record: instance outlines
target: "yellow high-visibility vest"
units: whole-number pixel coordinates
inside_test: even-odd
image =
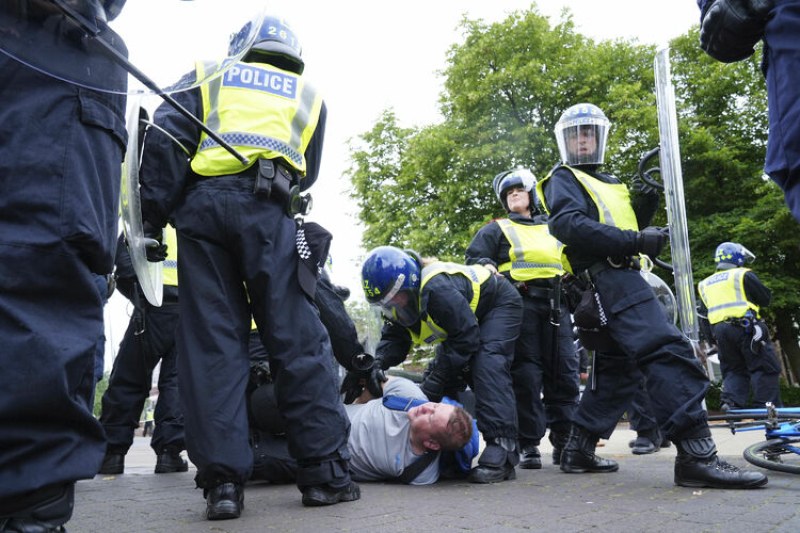
[[[746,299],[744,285],[744,275],[751,269],[743,268],[735,268],[717,272],[698,283],[698,291],[703,302],[708,310],[708,323],[715,324],[730,318],[743,318],[748,310],[754,310],[756,317],[760,317],[760,307]]]
[[[492,275],[490,271],[481,265],[474,265],[468,266],[446,262],[436,262],[422,269],[421,276],[420,295],[427,282],[433,277],[442,273],[462,275],[469,279],[472,285],[473,296],[470,302],[470,308],[474,313],[477,308],[480,297],[480,286]],[[447,332],[439,326],[426,314],[420,325],[420,332],[416,333],[412,330],[407,328],[415,344],[434,344],[444,341],[447,337]]]
[[[528,225],[518,223],[508,219],[498,219],[497,223],[510,244],[509,255],[510,261],[498,265],[498,272],[508,272],[512,279],[519,281],[529,281],[535,279],[548,279],[565,274],[562,262],[564,245],[551,235],[546,224]]]

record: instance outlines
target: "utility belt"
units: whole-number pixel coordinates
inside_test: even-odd
[[[553,291],[552,284],[548,281],[544,282],[542,281],[512,281],[512,283],[521,295],[533,298],[550,299],[553,295],[554,289]]]
[[[259,159],[257,163],[237,175],[238,177],[255,179],[253,192],[257,195],[271,199],[282,205],[286,213],[291,217],[298,215],[306,215],[310,212],[313,202],[309,193],[302,194],[295,171],[289,169],[278,160]],[[201,176],[203,180],[212,179],[217,176]]]
[[[733,317],[724,320],[723,322],[750,330],[757,321],[758,320],[753,318],[747,317],[741,317],[739,318]]]
[[[592,283],[592,280],[600,273],[607,270],[634,270],[639,271],[641,268],[639,258],[632,256],[625,256],[613,259],[609,257],[592,265],[577,276],[587,283]]]
[[[257,169],[255,179],[254,194],[273,199],[278,202],[283,204],[286,212],[291,218],[297,215],[306,215],[310,212],[313,202],[309,193],[302,194],[296,174],[275,160],[259,159],[258,164],[253,167]]]

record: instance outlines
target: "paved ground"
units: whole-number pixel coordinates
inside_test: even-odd
[[[320,508],[303,508],[298,490],[293,486],[252,485],[245,490],[245,511],[240,519],[211,522],[204,519],[205,504],[200,489],[194,490],[194,468],[183,474],[153,474],[155,458],[148,445],[149,439],[138,437],[127,457],[125,475],[99,477],[77,483],[75,512],[67,527],[70,532],[257,532],[268,531],[307,532],[352,531],[357,532],[456,531],[507,532],[516,531],[690,532],[759,533],[769,531],[792,533],[800,532],[800,476],[771,472],[767,488],[751,491],[696,490],[674,486],[672,473],[674,446],[649,456],[632,456],[627,444],[635,434],[624,423],[597,453],[620,461],[620,472],[609,474],[563,474],[547,461],[542,471],[518,470],[516,480],[493,485],[476,485],[465,482],[445,482],[426,487],[411,487],[379,483],[362,483],[361,501]],[[738,466],[747,465],[740,453],[747,444],[761,439],[757,432],[731,434],[724,430],[713,430],[722,455]],[[549,459],[549,446],[541,446]]]

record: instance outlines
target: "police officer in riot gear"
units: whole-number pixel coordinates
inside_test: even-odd
[[[594,366],[596,387],[585,390],[560,462],[563,472],[612,472],[618,469],[616,462],[595,456],[596,441],[610,436],[639,385],[639,368],[644,375],[655,415],[664,434],[677,444],[674,482],[682,486],[724,488],[750,488],[764,485],[768,480],[763,474],[739,469],[722,461],[717,455],[702,402],[709,384],[690,344],[666,317],[653,291],[638,271],[638,253],[656,257],[667,243],[667,235],[657,228],[638,229],[645,222],[633,207],[627,186],[614,176],[600,172],[610,123],[603,112],[593,104],[577,104],[564,111],[554,129],[562,161],[537,186],[537,193],[549,217],[548,224],[553,235],[566,245],[566,254],[578,279],[582,282],[582,298],[574,310],[575,321],[582,343],[595,351]]]
[[[278,404],[287,423],[288,447],[299,465],[297,480],[305,506],[327,505],[360,499],[360,488],[350,479],[347,440],[349,424],[330,369],[331,344],[312,302],[315,290],[313,279],[302,272],[309,248],[295,246],[303,230],[293,218],[301,206],[299,191],[313,183],[319,173],[326,109],[321,97],[302,75],[304,65],[295,33],[283,20],[265,16],[256,41],[244,59],[210,84],[177,94],[175,99],[192,111],[249,161],[245,165],[170,107],[160,106],[154,120],[193,153],[191,161],[164,135],[147,136],[141,170],[143,220],[151,227],[161,228],[174,216],[181,256],[179,271],[181,286],[178,338],[178,370],[189,458],[198,468],[196,483],[205,490],[208,520],[238,518],[243,508],[243,487],[251,472],[253,457],[248,440],[246,393],[249,370],[247,345],[251,311],[270,359]]]
[[[362,266],[362,281],[367,301],[381,309],[385,319],[381,340],[376,349],[376,358],[384,370],[399,364],[406,358],[412,344],[438,344],[435,365],[426,375],[420,386],[430,401],[440,402],[450,384],[466,374],[475,395],[477,425],[487,444],[469,478],[473,483],[492,483],[516,478],[515,466],[518,462],[516,413],[510,368],[522,318],[521,297],[505,278],[493,275],[490,270],[480,265],[468,266],[436,261],[425,266],[416,253],[391,246],[381,246],[370,251]]]
[[[149,303],[138,285],[124,237],[120,236],[117,249],[116,268],[117,289],[133,304],[133,313],[113,365],[108,387],[103,395],[100,420],[108,440],[106,452],[99,474],[118,475],[124,472],[125,456],[133,442],[134,430],[138,427],[140,415],[151,390],[154,369],[160,363],[158,378],[158,398],[154,414],[155,427],[150,444],[157,456],[155,473],[187,472],[188,464],[179,454],[185,449],[183,416],[179,403],[176,364],[177,353],[175,337],[179,313],[176,240],[174,227],[166,226],[167,255],[163,270],[163,294],[162,305],[157,307]]]
[[[706,316],[717,345],[723,381],[721,400],[724,409],[748,407],[748,397],[752,388],[753,406],[762,407],[768,402],[781,407],[779,382],[780,372],[780,363],[770,340],[767,326],[760,318],[760,310],[771,302],[771,292],[745,264],[755,259],[754,255],[739,243],[724,242],[717,247],[714,258],[718,271],[697,284],[700,297],[700,315]]]
[[[499,173],[493,180],[493,188],[508,217],[494,220],[480,229],[466,250],[466,263],[483,265],[505,276],[517,289],[522,297],[524,312],[520,335],[517,341],[511,370],[519,425],[520,469],[541,469],[541,459],[538,447],[548,425],[550,429],[549,438],[553,446],[553,462],[559,464],[561,451],[566,441],[579,397],[579,356],[573,345],[572,322],[566,306],[561,305],[561,277],[565,271],[562,261],[563,245],[550,235],[544,215],[537,214],[534,199],[535,178],[528,168],[517,168]]]
[[[95,58],[85,48],[74,54],[79,42],[62,32],[72,30],[56,3],[4,2],[0,6],[0,222],[0,366],[4,380],[0,400],[0,530],[14,532],[62,531],[73,513],[75,481],[94,477],[105,452],[105,440],[101,426],[92,413],[96,346],[103,330],[103,305],[108,288],[97,288],[96,279],[112,273],[116,240],[121,165],[126,148],[125,95],[101,93],[45,74],[48,68],[35,69],[28,65],[55,62],[65,72],[85,72],[87,62]],[[60,45],[46,50],[47,58],[33,57],[23,64],[6,46],[20,28],[35,29]],[[102,20],[114,17],[124,2],[74,1]],[[104,72],[110,83],[126,88],[127,72],[113,63]],[[109,40],[122,56],[127,53],[121,39],[103,24],[98,39]],[[114,4],[114,10],[106,14],[104,7]],[[32,47],[32,57],[44,50]]]

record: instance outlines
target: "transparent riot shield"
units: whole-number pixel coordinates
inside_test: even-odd
[[[669,48],[662,48],[657,53],[654,61],[660,146],[660,167],[663,180],[669,227],[673,272],[677,297],[677,308],[680,330],[696,345],[699,338],[699,332],[692,272],[681,167],[674,90],[671,79],[669,56]]]
[[[678,315],[676,299],[669,285],[663,280],[652,272],[653,265],[647,256],[640,256],[641,266],[640,274],[650,286],[665,313],[668,320],[674,324],[678,322]]]
[[[155,307],[161,306],[163,291],[162,262],[151,262],[147,260],[146,253],[147,240],[144,235],[139,190],[139,160],[140,154],[139,147],[140,103],[138,97],[130,97],[129,102],[129,111],[127,119],[127,127],[129,139],[126,155],[122,167],[122,177],[120,201],[120,208],[124,231],[133,267],[136,273],[139,284],[146,298]]]

